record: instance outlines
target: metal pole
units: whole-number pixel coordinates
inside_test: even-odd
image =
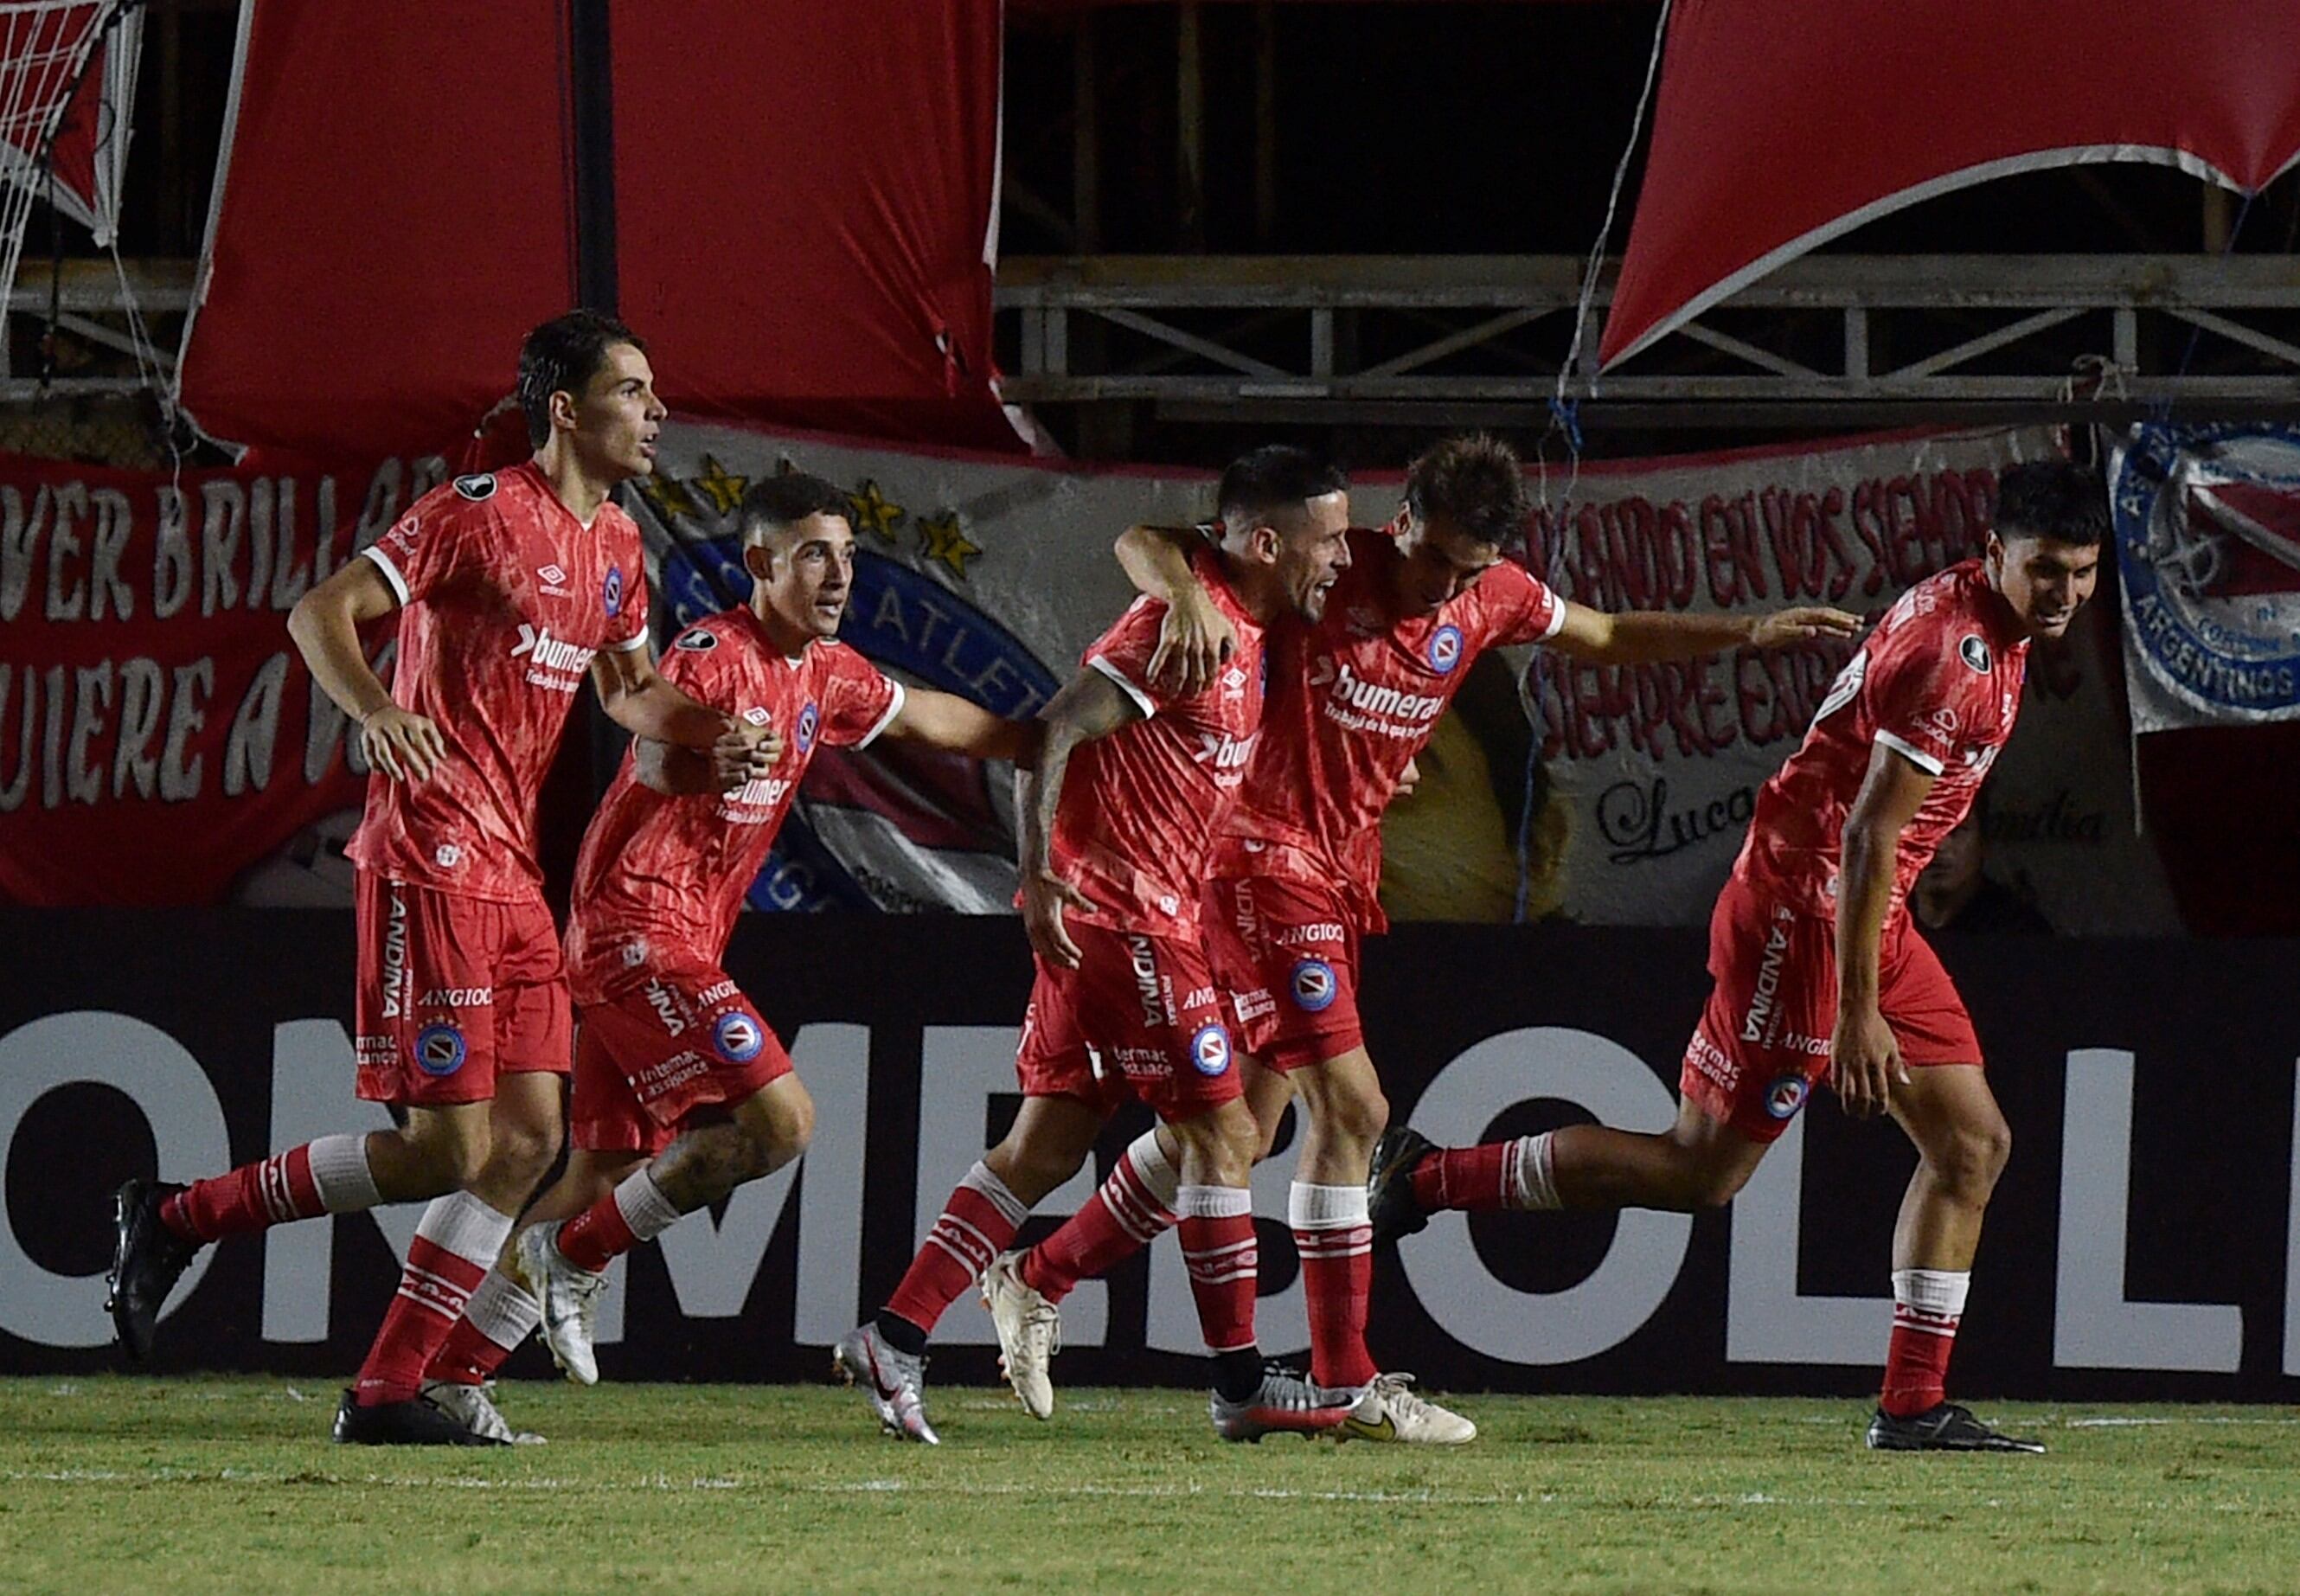
[[[574,297],[578,305],[613,313],[619,305],[613,143],[612,74],[609,0],[569,0],[569,83]]]

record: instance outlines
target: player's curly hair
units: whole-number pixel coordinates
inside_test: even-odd
[[[519,361],[516,396],[526,421],[531,445],[539,450],[551,438],[550,398],[557,391],[579,395],[604,364],[608,349],[621,343],[644,352],[646,346],[623,322],[604,313],[579,307],[535,327],[523,340]]]
[[[1994,525],[2000,538],[2026,534],[2079,547],[2096,547],[2108,537],[2112,515],[2101,472],[2064,459],[2026,461],[2008,467],[1999,473]]]
[[[852,508],[848,494],[824,478],[790,470],[756,480],[744,494],[738,514],[738,523],[744,543],[760,542],[770,531],[820,514],[851,519]]]
[[[1509,443],[1479,431],[1446,438],[1429,447],[1412,463],[1406,473],[1404,501],[1416,520],[1423,523],[1440,519],[1465,537],[1509,551],[1521,545],[1530,510],[1521,459]]]

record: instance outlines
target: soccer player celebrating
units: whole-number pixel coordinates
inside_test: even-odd
[[[562,957],[535,854],[536,804],[579,684],[588,673],[609,715],[638,736],[704,750],[731,779],[779,751],[772,735],[695,703],[655,673],[649,659],[642,547],[636,524],[608,498],[615,483],[651,472],[662,409],[640,341],[612,317],[578,310],[534,329],[521,348],[517,388],[536,453],[513,471],[462,477],[421,498],[395,527],[297,603],[288,626],[318,685],[356,722],[376,780],[349,852],[357,865],[357,1094],[405,1110],[396,1130],[326,1137],[188,1187],[136,1179],[120,1191],[111,1312],[129,1355],[146,1358],[165,1297],[199,1247],[227,1236],[387,1202],[428,1199],[395,1299],[333,1428],[341,1442],[465,1444],[476,1438],[418,1393],[424,1369],[504,1243],[516,1213],[556,1156],[571,1029]],[[356,628],[399,611],[395,688],[388,691],[366,663]]]
[[[1909,922],[1909,890],[1939,843],[1962,819],[2015,721],[2029,641],[2060,636],[2093,589],[2109,512],[2097,474],[2066,462],[2033,462],[2005,470],[1984,556],[1942,571],[1905,593],[1835,681],[1799,748],[1762,790],[1748,834],[1712,918],[1709,964],[1715,985],[1684,1057],[1679,1119],[1658,1136],[1588,1124],[1458,1150],[1438,1150],[1410,1128],[1389,1132],[1377,1152],[1371,1208],[1377,1235],[1412,1234],[1433,1210],[1637,1207],[1679,1211],[1721,1206],[1735,1196],[1817,1082],[1826,1078],[1854,1117],[1890,1113],[1921,1154],[1901,1207],[1893,1244],[1894,1322],[1879,1406],[1865,1433],[1870,1447],[1895,1450],[2042,1451],[2042,1445],[2002,1435],[1945,1397],[1946,1369],[1962,1316],[1986,1204],[2010,1152],[2010,1132],[1986,1082],[1974,1028],[1946,973]]]
[[[1381,816],[1477,656],[1488,648],[1541,642],[1579,658],[1615,664],[1681,658],[1740,644],[1768,648],[1858,629],[1855,616],[1807,607],[1760,617],[1604,613],[1562,599],[1506,555],[1521,541],[1528,514],[1521,461],[1504,442],[1477,434],[1442,440],[1412,464],[1400,518],[1388,531],[1353,531],[1350,564],[1319,620],[1274,629],[1267,721],[1238,805],[1215,847],[1206,919],[1217,964],[1253,1016],[1246,1024],[1247,1089],[1266,1150],[1288,1101],[1298,1091],[1307,1118],[1288,1205],[1308,1306],[1314,1384],[1361,1393],[1342,1433],[1404,1442],[1462,1443],[1475,1437],[1472,1424],[1412,1391],[1410,1375],[1379,1371],[1363,1338],[1372,1264],[1365,1179],[1389,1110],[1364,1042],[1356,997],[1360,938],[1387,928],[1379,900]],[[1130,1147],[1095,1199],[1038,1247],[998,1259],[982,1279],[1012,1383],[1027,1410],[1045,1418],[1053,1407],[1046,1361],[1060,1333],[1055,1306],[1080,1279],[1100,1274],[1174,1221],[1175,1181],[1170,1133],[1154,1130]],[[1137,528],[1120,541],[1120,556],[1143,590],[1172,603],[1168,635],[1186,675],[1220,660],[1228,640],[1174,534]]]
[[[435,1363],[427,1393],[479,1433],[511,1438],[481,1383],[540,1319],[545,1339],[569,1377],[588,1385],[598,1377],[591,1337],[596,1304],[611,1259],[804,1151],[814,1110],[786,1051],[721,964],[737,915],[818,748],[867,746],[881,735],[987,758],[1020,759],[1037,745],[1038,726],[1006,721],[950,694],[905,689],[834,639],[852,591],[854,543],[843,491],[816,476],[791,473],[760,481],[743,498],[738,519],[753,588],[748,606],[706,618],[679,635],[662,659],[662,675],[700,701],[724,708],[746,723],[788,728],[785,754],[771,772],[726,791],[706,760],[649,740],[636,743],[588,829],[579,860],[566,953],[580,1020],[572,1083],[571,1150],[566,1173],[530,1209],[507,1263],[488,1275]]]
[[[1283,614],[1315,618],[1348,560],[1346,478],[1300,449],[1271,446],[1244,455],[1225,472],[1219,489],[1220,540],[1193,552],[1191,572],[1236,634],[1237,648],[1212,681],[1189,695],[1162,689],[1150,671],[1166,606],[1140,598],[1088,650],[1083,668],[1047,706],[1039,767],[1020,777],[1021,906],[1037,972],[1017,1064],[1025,1099],[1009,1133],[966,1174],[878,1318],[847,1334],[834,1350],[837,1367],[866,1392],[885,1429],[913,1441],[937,1442],[922,1399],[923,1352],[937,1319],[1008,1244],[1031,1207],[1075,1172],[1124,1092],[1132,1091],[1172,1131],[1175,1212],[1203,1331],[1214,1360],[1213,1425],[1224,1440],[1252,1440],[1271,1431],[1330,1429],[1355,1392],[1336,1399],[1295,1375],[1263,1368],[1255,1341],[1256,1242],[1246,1180],[1257,1141],[1200,925],[1202,887],[1216,828],[1235,800],[1262,715],[1264,629]]]

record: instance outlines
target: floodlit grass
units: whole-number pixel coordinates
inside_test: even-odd
[[[1196,1592],[1504,1590],[2289,1591],[2300,1583],[2300,1421],[2281,1408],[1988,1407],[1984,1414],[2049,1442],[2045,1457],[1884,1457],[1861,1450],[1859,1405],[1804,1400],[1459,1398],[1483,1432],[1467,1449],[1213,1441],[1202,1399],[1179,1391],[1066,1391],[1054,1423],[1032,1423],[998,1390],[929,1390],[945,1444],[930,1450],[879,1437],[859,1397],[837,1388],[506,1385],[500,1400],[513,1421],[550,1435],[546,1447],[445,1450],[340,1449],[326,1439],[336,1391],[271,1379],[104,1379],[0,1381],[0,1588],[89,1595],[255,1590],[491,1592],[1151,1589]]]

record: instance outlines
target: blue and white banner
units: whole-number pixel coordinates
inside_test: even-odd
[[[2124,600],[2123,637],[2134,731],[2146,732],[2202,725],[2256,723],[2300,717],[2300,427],[2196,422],[2140,425],[2115,450],[2111,462],[2111,492]]]

